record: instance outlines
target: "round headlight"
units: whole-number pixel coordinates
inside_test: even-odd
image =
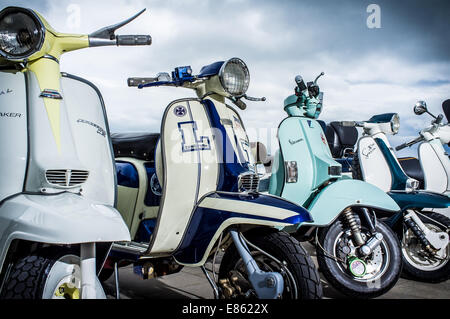
[[[241,59],[237,58],[232,58],[223,64],[219,72],[219,76],[221,84],[227,93],[234,96],[239,96],[245,94],[249,86],[250,78],[249,71],[245,63]]]
[[[0,56],[7,59],[23,59],[28,57],[40,50],[44,41],[45,31],[43,25],[35,13],[26,9],[15,7],[8,7],[0,12]]]
[[[393,134],[397,134],[399,132],[400,126],[400,119],[398,114],[394,114],[392,117],[391,122],[391,127]]]

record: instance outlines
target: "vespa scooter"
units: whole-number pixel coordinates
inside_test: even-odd
[[[366,181],[379,187],[395,200],[401,208],[401,212],[388,216],[378,212],[379,216],[396,232],[401,241],[402,249],[403,271],[411,277],[420,280],[430,282],[440,282],[448,279],[450,268],[449,257],[450,253],[449,238],[449,228],[450,220],[443,215],[432,211],[436,209],[448,209],[450,202],[449,197],[440,193],[419,189],[419,181],[406,174],[395,155],[386,136],[398,133],[400,122],[398,114],[394,113],[373,116],[369,121],[361,122],[341,122],[344,127],[363,127],[363,135],[358,141],[352,165],[352,173],[354,178]],[[441,116],[433,123],[432,127],[421,132],[421,137],[409,143],[399,146],[398,149],[420,142],[427,136],[430,141],[426,140],[421,148],[421,154],[425,162],[429,159],[441,160],[436,156],[445,154],[438,136],[431,135],[440,131]],[[415,108],[417,113],[421,112],[425,106],[420,103]],[[436,170],[446,166],[439,166],[435,165]],[[436,177],[432,174],[432,180],[443,176]],[[429,153],[437,150],[442,153]],[[441,157],[448,161],[449,158]]]
[[[279,196],[303,206],[309,210],[314,220],[290,229],[300,241],[308,240],[315,245],[320,269],[330,284],[345,294],[358,298],[372,298],[387,292],[398,280],[401,269],[401,256],[399,242],[395,235],[386,225],[375,218],[374,211],[396,212],[400,210],[398,205],[380,189],[368,183],[352,180],[341,175],[342,166],[333,159],[322,128],[317,119],[322,109],[323,95],[316,82],[323,73],[313,82],[309,82],[307,86],[300,75],[295,78],[297,85],[294,95],[288,97],[284,102],[284,109],[289,116],[280,123],[278,130],[279,150],[275,153],[268,193]]]
[[[0,297],[10,299],[79,299],[106,298],[97,276],[113,241],[130,241],[129,232],[120,214],[115,208],[115,167],[105,108],[99,91],[93,84],[81,78],[60,72],[59,59],[63,53],[89,47],[113,45],[148,45],[152,42],[150,36],[115,36],[113,31],[136,18],[141,13],[122,23],[100,30],[89,35],[70,35],[56,32],[40,14],[33,10],[16,7],[7,7],[0,12],[0,80],[2,93],[0,97],[0,236]]]
[[[118,134],[113,137],[119,184],[118,208],[130,228],[133,240],[131,244],[115,243],[109,257],[109,264],[114,266],[117,276],[117,265],[132,263],[147,279],[177,272],[183,267],[201,267],[213,289],[215,298],[301,298],[306,299],[319,298],[323,295],[320,280],[311,258],[295,239],[276,228],[296,225],[312,221],[308,210],[278,197],[257,193],[258,177],[255,173],[247,135],[242,121],[235,109],[225,103],[226,97],[243,110],[246,106],[242,98],[254,99],[246,96],[250,78],[248,68],[242,60],[234,58],[224,62],[217,62],[202,68],[200,74],[193,76],[191,67],[178,67],[172,74],[162,73],[153,78],[129,78],[128,84],[137,88],[164,86],[181,87],[195,90],[199,98],[186,98],[171,102],[164,112],[160,134]],[[214,266],[219,250],[224,253],[217,274]],[[211,257],[213,261],[212,278],[206,270],[205,263]]]

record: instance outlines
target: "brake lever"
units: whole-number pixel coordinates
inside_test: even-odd
[[[90,37],[95,38],[107,39],[111,40],[115,40],[115,31],[120,28],[133,21],[134,20],[146,11],[145,7],[144,9],[139,12],[133,16],[119,23],[109,26],[105,27],[94,32],[89,35]]]
[[[266,98],[265,97],[259,98],[247,96],[246,94],[241,97],[245,98],[247,100],[257,102],[262,102],[266,101]]]

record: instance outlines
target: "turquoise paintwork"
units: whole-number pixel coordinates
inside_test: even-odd
[[[301,92],[297,86],[295,94],[286,98],[284,102],[284,109],[288,115],[279,126],[278,135],[280,150],[275,153],[269,188],[269,193],[284,198],[308,209],[313,217],[314,221],[306,224],[318,226],[327,226],[337,218],[346,207],[357,206],[395,212],[401,210],[395,201],[382,190],[371,184],[345,177],[340,174],[341,164],[335,161],[332,156],[321,126],[316,120],[320,114],[322,107],[323,94],[321,93],[316,97],[311,97],[307,90]],[[298,178],[296,183],[287,183],[285,163],[293,161],[297,162]],[[285,230],[290,232],[298,230],[290,228]]]
[[[357,206],[371,208],[382,208],[387,211],[397,212],[400,209],[396,202],[382,190],[372,184],[357,180],[349,179],[341,179],[325,187],[314,199],[307,208],[313,217],[313,222],[304,224],[323,226],[331,224],[346,207],[353,206]]]
[[[330,176],[328,173],[331,166],[341,167],[342,166],[333,159],[321,127],[316,120],[296,116],[286,118],[281,124],[278,131],[278,135],[281,152],[277,152],[275,162],[272,168],[269,191],[272,194],[283,197],[300,205],[304,206],[311,196],[319,187],[333,178],[338,178],[341,176]],[[298,179],[297,183],[285,183],[285,170],[284,163],[287,161],[296,161],[298,166]]]

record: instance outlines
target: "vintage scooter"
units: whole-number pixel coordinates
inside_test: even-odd
[[[70,35],[56,32],[40,14],[33,10],[16,7],[7,7],[0,12],[0,177],[0,298],[50,299],[106,298],[97,276],[113,241],[130,241],[129,232],[120,214],[115,208],[115,167],[105,108],[99,91],[93,84],[81,78],[60,72],[59,59],[63,53],[88,47],[112,45],[148,45],[152,42],[150,36],[114,36],[114,30],[136,18],[140,14],[120,24],[100,30],[89,35]]]
[[[311,241],[316,247],[319,267],[330,284],[347,295],[360,298],[369,298],[378,296],[389,290],[398,280],[401,269],[401,256],[399,243],[395,235],[386,225],[375,218],[374,211],[383,211],[391,213],[399,211],[399,206],[384,192],[371,184],[346,178],[341,175],[342,166],[333,159],[321,126],[317,119],[322,109],[323,95],[316,82],[323,73],[313,82],[309,82],[307,86],[300,75],[295,78],[297,85],[294,95],[288,97],[284,102],[284,109],[288,115],[278,127],[279,150],[275,153],[268,193],[279,196],[303,206],[309,210],[314,221],[302,224],[291,230],[295,232],[298,239]]]
[[[403,271],[415,279],[431,282],[440,282],[448,279],[450,271],[450,248],[449,244],[450,220],[443,215],[432,211],[436,209],[447,209],[450,204],[449,196],[430,191],[438,188],[419,190],[419,181],[407,175],[397,159],[387,138],[387,134],[392,135],[398,132],[400,125],[399,115],[395,113],[375,115],[369,121],[361,122],[341,122],[346,127],[362,127],[364,134],[358,141],[352,167],[353,177],[374,184],[387,193],[398,203],[402,211],[392,216],[378,215],[396,232],[402,244]],[[446,157],[439,136],[432,136],[441,131],[440,123],[443,116],[439,116],[429,129],[422,130],[421,137],[409,143],[401,145],[397,149],[403,148],[426,139],[418,149],[423,163],[431,161],[434,169],[438,172],[438,177],[430,172],[430,185],[436,185],[435,180],[441,178],[439,171],[448,165],[448,157]],[[418,103],[415,108],[416,113],[424,112],[425,108],[424,103]],[[447,183],[447,178],[445,174],[445,186]],[[444,133],[441,138],[446,139]],[[438,149],[441,153],[435,153]]]
[[[248,137],[241,119],[235,109],[225,103],[226,98],[243,110],[247,106],[241,99],[257,100],[246,95],[250,79],[248,68],[243,61],[236,57],[224,62],[217,62],[202,68],[200,74],[193,76],[191,67],[178,67],[172,74],[160,73],[156,78],[130,78],[128,84],[139,88],[163,86],[181,87],[195,90],[199,98],[185,98],[171,102],[164,112],[160,134],[118,134],[113,137],[117,166],[118,182],[118,208],[131,230],[132,243],[114,243],[108,262],[110,269],[119,267],[133,262],[136,272],[147,278],[153,278],[177,272],[183,267],[201,267],[214,291],[215,298],[319,298],[323,295],[320,280],[311,258],[294,238],[276,228],[295,227],[313,220],[307,210],[295,204],[278,197],[258,193],[258,176],[254,170],[254,161],[251,156]],[[216,258],[219,252],[224,252],[218,273],[215,269]],[[212,278],[206,270],[205,263],[212,258]]]

